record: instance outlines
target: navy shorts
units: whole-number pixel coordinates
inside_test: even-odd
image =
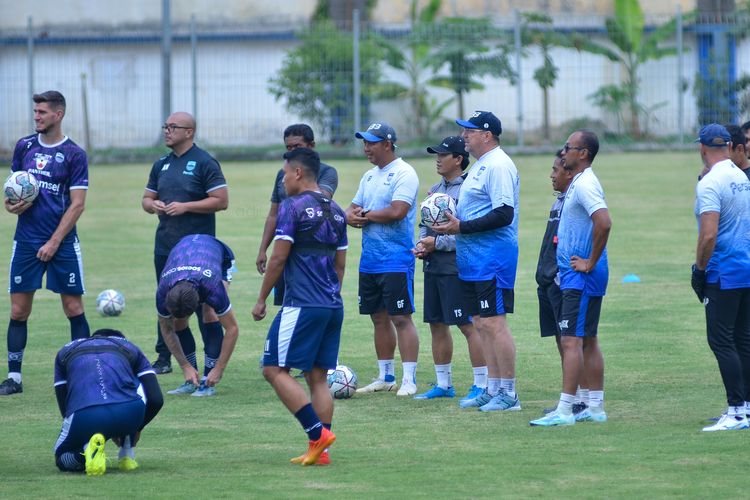
[[[425,323],[442,323],[448,325],[464,325],[472,322],[468,313],[468,309],[464,304],[460,281],[457,275],[440,275],[429,273],[424,273],[424,298],[423,317]]]
[[[560,335],[560,329],[559,324],[561,320],[562,306],[562,292],[557,284],[553,283],[546,286],[536,288],[539,302],[539,319],[541,336],[544,337],[556,336]]]
[[[514,299],[514,289],[500,288],[496,279],[482,281],[468,281],[460,280],[463,295],[463,299],[470,315],[477,315],[480,317],[490,317],[513,313]]]
[[[142,398],[128,402],[90,406],[77,411],[64,419],[60,434],[54,448],[56,458],[66,452],[82,452],[84,444],[88,443],[91,437],[97,433],[103,434],[105,438],[133,436],[143,425],[145,410],[145,404]]]
[[[602,296],[592,296],[584,294],[581,290],[567,289],[562,291],[562,305],[559,325],[561,336],[593,337],[597,336],[602,300]]]
[[[284,306],[277,314],[269,330],[264,349],[263,365],[293,368],[309,371],[314,367],[326,369],[335,369],[337,362],[344,308],[301,307],[292,307]]]
[[[373,274],[359,272],[359,314],[375,314],[385,309],[390,316],[408,315],[414,313],[414,293],[413,274],[405,272],[394,272]]]
[[[24,242],[14,241],[11,260],[9,278],[9,293],[15,293],[32,292],[42,288],[42,276],[47,273],[46,285],[47,289],[59,294],[74,295],[81,295],[85,293],[82,258],[81,248],[77,237],[62,242],[56,253],[50,261],[44,262],[37,258],[37,253],[42,244],[37,245]]]

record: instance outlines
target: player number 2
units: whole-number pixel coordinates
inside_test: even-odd
[[[69,276],[69,283],[71,284],[75,284],[76,280],[76,276],[75,273],[70,273]]]

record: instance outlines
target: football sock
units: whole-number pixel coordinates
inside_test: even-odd
[[[208,374],[215,365],[220,354],[223,340],[223,330],[220,322],[217,321],[202,325],[205,327],[201,330],[204,343],[204,376],[207,376]]]
[[[727,411],[727,415],[740,419],[745,416],[745,411],[744,404],[741,406],[729,406]]]
[[[416,376],[417,362],[402,362],[403,370],[403,380],[412,383],[416,383]]]
[[[590,393],[589,389],[579,387],[578,391],[577,392],[577,400],[582,403],[586,404],[588,407],[590,398]]]
[[[320,438],[323,426],[319,418],[313,408],[311,403],[308,403],[295,413],[294,415],[300,423],[307,434],[309,440],[314,441],[318,440]]]
[[[127,456],[132,459],[135,459],[135,454],[134,449],[131,445],[131,440],[130,436],[126,436],[123,440],[123,444],[118,453],[118,458],[121,459]]]
[[[27,322],[10,319],[8,327],[7,336],[8,364],[9,372],[19,374],[19,380],[15,381],[20,383],[20,374],[24,351],[27,344],[27,339],[28,335],[27,328]]]
[[[445,389],[447,389],[452,386],[451,367],[451,363],[440,365],[435,365],[435,369],[437,382],[438,387]]]
[[[487,389],[489,396],[493,396],[497,395],[500,389],[500,383],[501,379],[497,378],[488,378],[488,384]]]
[[[330,423],[322,423],[323,427],[329,430],[329,432],[332,428],[332,424]]]
[[[475,386],[481,388],[486,388],[487,386],[488,371],[487,366],[481,366],[479,367],[473,367],[474,383]]]
[[[557,406],[557,412],[563,415],[572,415],[572,406],[575,401],[575,395],[571,394],[561,393],[560,396],[559,402]]]
[[[394,360],[392,359],[382,360],[378,359],[379,373],[379,379],[388,382],[395,382],[395,373]]]
[[[81,314],[73,317],[69,317],[68,319],[70,323],[71,335],[71,340],[90,337],[90,330],[89,325],[85,316],[85,313],[81,313]]]
[[[604,391],[599,391],[589,390],[589,406],[592,408],[602,408],[604,400]]]
[[[507,379],[502,377],[500,380],[500,386],[509,396],[514,397],[516,396],[515,387],[515,378],[511,378]]]
[[[749,401],[745,401],[744,405],[746,414],[750,414],[750,403]]]
[[[195,339],[189,326],[186,328],[176,332],[185,356],[191,365],[197,370],[196,351]]]

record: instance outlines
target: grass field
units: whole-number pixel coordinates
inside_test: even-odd
[[[696,232],[693,213],[694,182],[701,165],[697,153],[651,154],[601,153],[594,167],[605,189],[614,224],[609,243],[610,286],[603,305],[600,336],[606,363],[606,425],[586,423],[566,428],[530,428],[528,422],[559,397],[560,367],[553,341],[539,338],[534,274],[539,245],[552,199],[549,177],[550,157],[516,157],[521,179],[520,259],[516,285],[516,313],[508,317],[518,350],[517,377],[523,412],[488,414],[458,408],[456,400],[424,401],[396,398],[392,392],[337,402],[333,428],[339,438],[332,450],[333,466],[301,468],[287,461],[305,450],[306,437],[259,374],[258,360],[270,319],[255,324],[249,315],[261,281],[253,265],[277,163],[234,163],[222,165],[230,186],[230,209],[218,215],[218,235],[236,251],[238,272],[231,287],[232,301],[240,323],[240,341],[215,398],[202,399],[168,396],[163,410],[146,430],[137,449],[141,469],[127,474],[114,468],[100,479],[57,472],[51,450],[61,425],[52,389],[53,355],[69,338],[69,329],[56,295],[40,290],[29,323],[30,336],[24,362],[24,394],[0,399],[0,498],[128,497],[325,498],[670,497],[728,497],[746,493],[748,432],[700,433],[706,418],[720,414],[726,403],[716,364],[706,344],[703,312],[689,286],[689,266],[693,262]],[[78,227],[84,251],[87,314],[92,328],[119,327],[152,358],[155,324],[152,252],[156,219],[141,210],[140,201],[150,165],[91,166],[87,208]],[[347,311],[339,361],[352,367],[366,384],[377,372],[369,318],[357,315],[356,296],[360,234],[352,229],[344,293]],[[123,291],[128,305],[121,318],[100,318],[94,310],[94,297],[105,287]],[[335,198],[347,207],[367,162],[336,162],[341,182]],[[455,331],[454,380],[461,395],[471,386],[471,372],[463,336]],[[419,390],[424,390],[434,377],[428,329],[420,322]],[[9,259],[15,217],[0,217],[0,253]],[[413,160],[422,181],[421,196],[436,179],[432,158]],[[179,385],[181,376],[176,373],[159,377],[164,391]],[[641,284],[621,284],[621,277],[632,272],[642,277]],[[417,320],[421,320],[421,275],[417,274]],[[8,299],[0,302],[0,318],[8,318]],[[110,443],[107,452],[116,458],[116,447]]]

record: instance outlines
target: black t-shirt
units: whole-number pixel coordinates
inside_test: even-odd
[[[545,233],[542,241],[536,273],[536,280],[539,286],[548,286],[553,283],[558,272],[556,252],[557,246],[557,233],[564,199],[564,195],[559,195],[553,204],[550,213]]]
[[[199,201],[208,197],[208,192],[228,186],[219,164],[211,155],[194,144],[193,147],[179,157],[172,153],[157,160],[152,168],[146,189],[157,194],[158,199],[167,204],[174,201],[181,202]],[[206,234],[215,236],[215,214],[187,213],[179,216],[159,215],[159,224],[156,231],[154,254],[166,256],[181,238],[189,234]]]
[[[317,181],[318,185],[321,189],[331,193],[332,198],[337,188],[338,180],[337,171],[332,166],[322,163],[321,163]],[[285,199],[288,197],[285,189],[283,185],[283,178],[284,174],[283,169],[280,169],[275,180],[271,198],[271,202],[280,204]]]

